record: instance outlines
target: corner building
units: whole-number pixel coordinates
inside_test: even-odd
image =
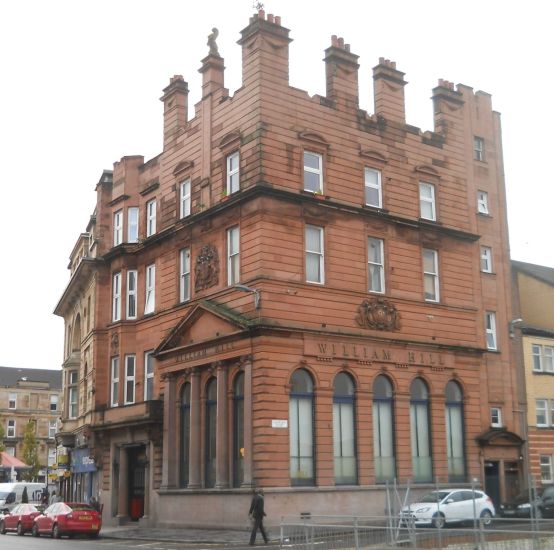
[[[499,121],[488,94],[441,80],[433,92],[435,131],[424,131],[405,123],[404,74],[383,58],[373,70],[375,113],[369,114],[358,107],[358,57],[336,36],[325,52],[326,96],[312,96],[288,84],[289,32],[277,17],[258,12],[241,33],[243,84],[231,97],[224,86],[224,63],[214,43],[202,64],[202,98],[188,119],[188,87],[182,76],[174,76],[164,92],[164,152],[147,162],[141,157],[125,157],[115,164],[112,179],[103,177],[97,188],[98,285],[96,294],[94,439],[102,446],[104,521],[140,516],[158,524],[243,526],[252,486],[264,486],[270,522],[285,514],[383,514],[386,482],[408,483],[423,490],[433,483],[460,485],[475,480],[503,497],[510,489],[504,468],[515,466],[519,477],[521,444],[508,326],[511,316],[508,240]],[[491,407],[502,410],[505,430],[491,430]],[[163,401],[163,421],[155,416]]]

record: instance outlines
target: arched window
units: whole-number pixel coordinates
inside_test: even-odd
[[[448,470],[449,482],[456,482],[465,481],[465,461],[464,438],[463,409],[463,393],[458,383],[454,381],[449,381],[446,387],[445,419],[446,427]]]
[[[240,372],[236,377],[234,382],[233,405],[233,487],[239,487],[242,485],[244,477],[244,386],[244,373]]]
[[[291,390],[289,402],[290,467],[291,485],[314,485],[315,481],[314,468],[314,451],[315,447],[314,440],[313,381],[307,370],[299,369],[292,374],[291,381]]]
[[[334,472],[336,484],[357,484],[357,478],[355,421],[354,394],[355,387],[352,379],[348,374],[341,372],[335,377],[334,384],[333,407],[333,433],[334,455]]]
[[[205,487],[210,488],[215,486],[216,470],[216,441],[217,393],[217,380],[211,377],[206,386],[206,420],[205,424],[206,428],[205,451]]]
[[[187,487],[189,482],[189,464],[190,428],[190,416],[191,394],[191,385],[187,382],[183,386],[181,394],[181,443],[180,476],[180,487]]]
[[[380,375],[374,380],[373,391],[373,432],[374,454],[375,479],[377,483],[382,483],[394,479],[396,470],[395,459],[394,425],[393,404],[394,405],[392,384],[386,376]]]
[[[413,478],[415,482],[427,482],[432,481],[432,466],[430,429],[429,426],[429,392],[426,384],[421,378],[415,378],[411,385],[410,412],[410,418],[412,461]]]

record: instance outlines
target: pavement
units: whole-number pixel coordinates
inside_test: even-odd
[[[196,544],[219,544],[243,546],[248,544],[250,535],[250,531],[245,529],[240,530],[222,529],[174,528],[162,528],[127,525],[113,527],[109,526],[103,526],[100,533],[101,538],[154,541],[163,542],[176,542]],[[278,542],[276,537],[272,533],[268,533],[270,540],[270,544],[274,544]],[[256,540],[256,545],[263,545],[263,540],[259,531]]]

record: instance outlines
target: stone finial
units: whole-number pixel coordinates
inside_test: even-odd
[[[208,40],[207,44],[209,48],[209,55],[212,55],[219,56],[218,47],[216,41],[218,37],[219,33],[218,29],[214,27],[213,29],[212,27],[212,33],[208,36]]]

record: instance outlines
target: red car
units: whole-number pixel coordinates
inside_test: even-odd
[[[34,518],[32,530],[32,534],[37,537],[43,534],[51,535],[54,539],[63,536],[73,537],[74,535],[81,534],[87,535],[91,538],[97,538],[101,527],[101,516],[93,507],[88,504],[83,503],[63,502],[59,502],[51,505],[40,515]]]
[[[8,513],[3,516],[0,520],[0,534],[6,534],[7,531],[14,531],[21,536],[32,530],[34,518],[40,514],[39,510],[32,504],[25,503],[16,506]]]

